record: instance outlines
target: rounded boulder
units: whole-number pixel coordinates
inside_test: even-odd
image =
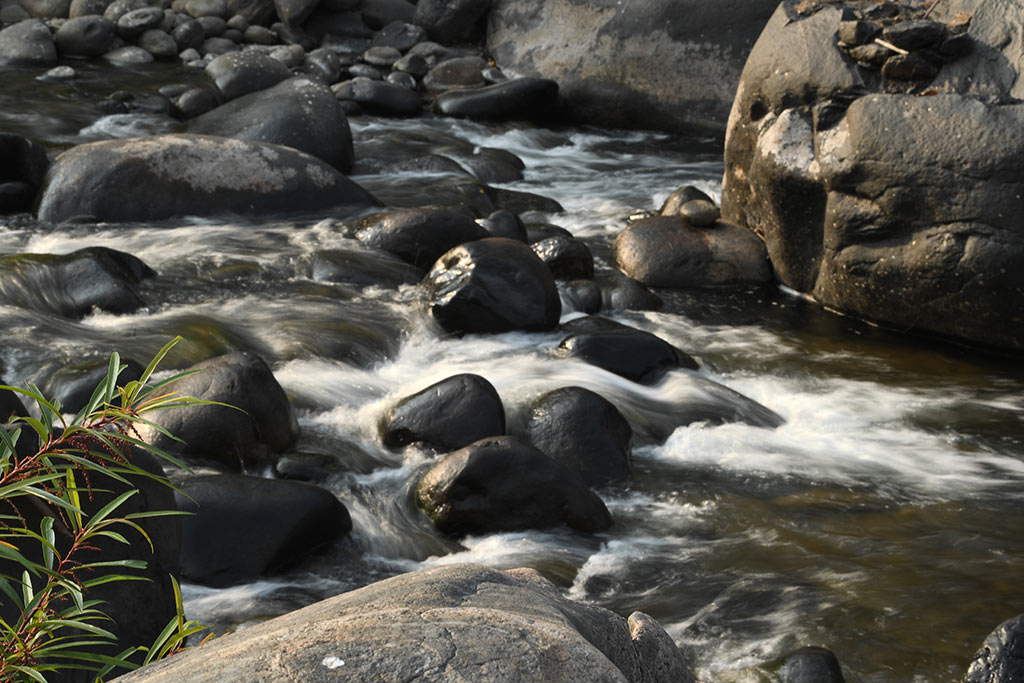
[[[615,406],[597,393],[580,387],[564,387],[542,395],[533,403],[524,430],[524,437],[537,448],[572,471],[580,475],[589,486],[598,486],[629,477],[631,472],[630,453],[631,427]]]
[[[425,207],[398,210],[370,217],[360,222],[356,237],[365,245],[386,251],[419,268],[428,269],[444,254],[459,245],[487,237],[487,232],[468,215],[458,209]]]
[[[49,169],[42,190],[36,217],[51,224],[65,221],[98,222],[155,221],[179,216],[231,214],[260,215],[355,207],[365,208],[379,204],[368,192],[319,159],[283,146],[201,135],[166,135],[89,143],[74,147],[60,155]]]
[[[486,437],[499,436],[505,434],[505,415],[503,403],[493,385],[480,375],[461,374],[450,377],[402,399],[380,419],[379,430],[384,446],[398,448],[414,443],[419,443],[442,452],[456,450]]]
[[[562,525],[587,533],[599,532],[611,527],[612,519],[601,499],[589,489],[581,477],[530,445],[514,437],[495,437],[482,440],[445,456],[421,478],[416,490],[416,500],[438,530],[450,536],[530,529],[543,529]]]
[[[447,330],[454,333],[497,333],[517,330],[530,331],[547,331],[557,326],[561,313],[561,303],[554,279],[549,269],[527,244],[505,238],[486,238],[457,247],[442,255],[424,279],[429,307],[435,319]]]

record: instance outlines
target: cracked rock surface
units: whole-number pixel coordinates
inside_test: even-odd
[[[906,330],[916,330],[1002,349],[1024,350],[1024,314],[1019,305],[1024,289],[1024,115],[1017,65],[1024,63],[1024,45],[1008,27],[1024,27],[1024,6],[1003,0],[945,0],[926,21],[901,4],[902,14],[881,18],[876,9],[898,3],[782,2],[748,58],[729,119],[722,205],[723,218],[747,226],[763,237],[775,274],[781,282],[840,312]],[[890,78],[886,69],[855,59],[861,47],[886,48],[874,39],[885,35],[934,67],[911,80]]]
[[[464,681],[627,681],[631,683],[693,682],[690,667],[665,631],[652,618],[638,612],[625,619],[605,609],[573,602],[534,570],[518,569],[503,572],[465,563],[405,574],[346,593],[216,640],[117,679],[122,682],[193,681]]]

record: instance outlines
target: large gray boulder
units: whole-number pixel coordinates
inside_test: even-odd
[[[263,90],[246,94],[192,120],[187,126],[190,133],[224,136],[243,140],[287,146],[318,158],[344,173],[352,169],[354,155],[352,135],[347,118],[329,88],[314,80],[306,77],[294,77]]]
[[[1017,67],[1024,59],[1022,41],[1006,39],[1005,26],[1024,26],[1024,6],[1003,0],[948,0],[931,17],[948,23],[945,32],[971,47],[946,56],[943,67],[893,86],[893,78],[881,76],[890,65],[858,65],[859,47],[841,49],[835,38],[843,15],[840,7],[826,7],[804,16],[791,1],[781,4],[752,51],[730,116],[722,206],[723,217],[762,234],[778,280],[840,312],[906,330],[922,331],[989,346],[1019,350],[1024,348],[1024,313],[1018,304],[1024,292],[1024,116]],[[954,19],[959,11],[973,12],[968,33]]]
[[[963,683],[1010,683],[1024,679],[1024,615],[1019,615],[1003,622],[989,635],[975,655],[963,679]]]
[[[117,679],[121,683],[270,681],[419,681],[428,682],[484,680],[496,683],[518,683],[522,681],[574,681],[648,683],[663,682],[693,683],[692,669],[655,619],[636,611],[627,619],[599,607],[574,602],[562,597],[557,588],[532,569],[516,569],[503,572],[469,564],[449,566],[397,576],[321,602],[186,651]]]
[[[264,215],[268,213],[290,213],[377,205],[374,197],[321,160],[287,147],[201,135],[165,135],[90,143],[74,147],[59,156],[49,170],[44,181],[37,213],[39,220],[50,223],[69,221],[86,222],[153,221],[189,215]]]
[[[57,50],[50,32],[46,25],[39,19],[27,19],[0,30],[0,64],[29,65],[37,66],[54,64],[57,60]]]
[[[777,4],[776,0],[633,0],[624,3],[611,0],[494,0],[489,17],[487,48],[503,71],[519,76],[538,76],[553,79],[560,84],[561,114],[573,120],[620,127],[674,130],[684,127],[722,132],[746,55]]]

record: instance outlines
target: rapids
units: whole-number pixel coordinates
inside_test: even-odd
[[[626,614],[639,609],[658,619],[695,663],[702,680],[768,680],[764,663],[802,645],[825,645],[837,653],[850,682],[957,681],[988,631],[1024,607],[1024,362],[884,331],[825,312],[789,291],[661,292],[667,305],[659,312],[611,312],[613,318],[659,335],[700,360],[700,372],[672,371],[655,386],[640,386],[582,362],[554,357],[560,333],[446,337],[424,311],[415,285],[383,286],[317,280],[317,262],[334,253],[383,269],[392,263],[339,231],[342,215],[240,222],[191,219],[156,225],[42,226],[25,216],[0,218],[0,253],[62,253],[95,244],[134,253],[161,274],[142,289],[149,306],[130,316],[95,313],[75,322],[52,315],[43,300],[29,309],[3,305],[6,340],[0,352],[6,382],[44,381],[59,369],[106,357],[112,349],[144,362],[174,334],[185,336],[167,370],[232,349],[254,350],[266,359],[295,404],[303,434],[297,450],[328,464],[328,486],[351,510],[353,535],[325,554],[279,577],[225,589],[185,586],[187,615],[225,631],[400,572],[467,560],[500,568],[534,566],[573,596]],[[618,407],[637,429],[633,480],[598,490],[616,520],[610,532],[589,537],[562,530],[497,534],[451,541],[437,535],[411,501],[411,488],[430,458],[413,448],[397,454],[383,449],[376,434],[377,419],[392,401],[458,372],[480,373],[497,388],[513,425],[532,396],[572,384],[598,391]],[[537,217],[567,228],[590,245],[601,271],[609,269],[609,246],[632,212],[657,208],[673,189],[691,183],[718,197],[722,170],[720,142],[645,132],[496,125],[430,118],[406,120],[352,119],[357,161],[352,178],[394,205],[429,204],[431,179],[389,169],[396,161],[451,142],[509,150],[525,161],[525,179],[501,186],[554,197],[567,211]],[[116,88],[83,65],[87,77],[79,84],[40,86],[16,74],[0,95],[0,125],[57,148],[95,139],[177,130],[175,122],[149,113],[97,117],[89,88]],[[672,414],[693,403],[736,400],[718,384],[756,400],[786,420],[779,428],[700,422],[672,430]],[[126,69],[121,87],[137,86],[141,75]]]

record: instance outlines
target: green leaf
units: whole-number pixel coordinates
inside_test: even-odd
[[[92,524],[97,524],[105,519],[118,508],[127,500],[139,493],[139,489],[132,489],[121,494],[108,503],[91,517]]]
[[[53,567],[56,550],[55,545],[55,536],[53,528],[54,522],[54,518],[49,516],[43,518],[41,522],[41,535],[44,539],[43,548],[43,562],[47,570],[52,571]]]
[[[115,351],[111,353],[108,369],[108,372],[105,381],[106,386],[105,389],[103,403],[108,405],[111,401],[116,385],[117,378],[121,370],[119,354]]]

